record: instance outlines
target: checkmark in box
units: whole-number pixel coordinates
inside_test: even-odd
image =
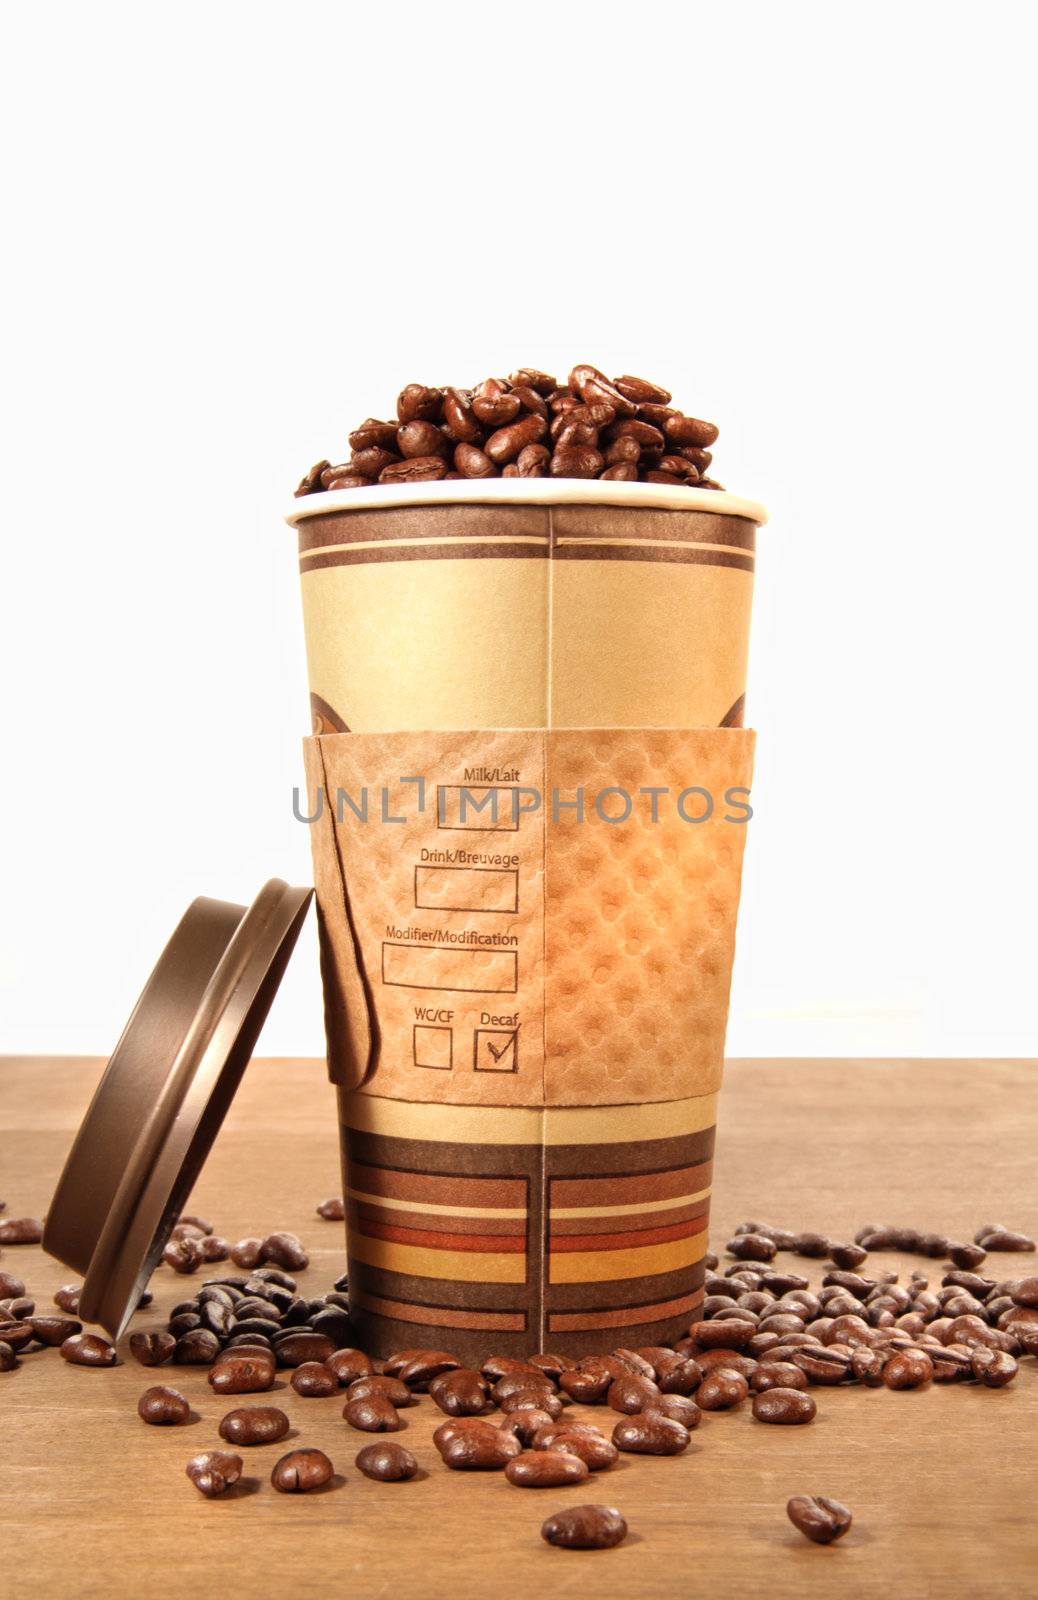
[[[474,1059],[474,1070],[479,1071],[504,1072],[515,1073],[518,1069],[518,1029],[509,1030],[477,1028],[475,1032]]]

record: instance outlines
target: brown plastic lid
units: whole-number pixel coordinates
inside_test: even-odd
[[[43,1243],[48,1252],[84,1276],[79,1305],[83,1319],[99,1323],[114,1337],[120,1337],[161,1254],[234,1096],[294,947],[313,892],[273,879],[262,888],[250,908],[201,897],[190,905],[162,953],[115,1048],[75,1140],[49,1210]]]

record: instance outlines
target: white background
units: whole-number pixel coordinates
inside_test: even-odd
[[[309,881],[309,839],[290,814],[308,713],[293,536],[280,520],[300,471],[318,456],[343,457],[347,431],[410,380],[468,383],[523,363],[565,372],[577,360],[660,379],[689,410],[721,422],[717,476],[772,508],[761,542],[749,709],[760,736],[729,1044],[731,1054],[1033,1054],[1035,439],[1034,50],[1022,5],[625,5],[527,2],[516,6],[22,6],[5,22],[2,475],[1,1049],[106,1051],[183,905],[197,892],[247,900],[270,874]],[[312,922],[263,1038],[266,1051],[320,1053],[324,1043]]]

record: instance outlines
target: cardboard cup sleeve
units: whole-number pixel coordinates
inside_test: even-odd
[[[594,727],[330,734],[305,741],[308,805],[318,904],[330,1073],[338,1089],[343,1147],[351,1301],[363,1336],[377,1355],[408,1346],[439,1344],[464,1356],[555,1348],[583,1351],[666,1341],[682,1335],[701,1303],[713,1149],[755,735],[745,728]]]

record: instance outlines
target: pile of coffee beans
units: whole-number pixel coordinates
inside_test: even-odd
[[[537,369],[517,369],[507,377],[488,378],[472,389],[407,384],[397,397],[395,420],[366,419],[349,436],[350,458],[335,464],[323,458],[308,471],[296,490],[296,496],[372,485],[467,479],[564,477],[720,489],[721,485],[707,475],[719,429],[712,423],[687,415],[671,405],[671,392],[658,384],[626,374],[611,380],[594,366],[575,365],[564,384]]]
[[[235,1244],[216,1234],[213,1225],[202,1217],[183,1215],[178,1220],[163,1251],[162,1261],[178,1273],[191,1276],[203,1265],[219,1263],[229,1259],[247,1272],[268,1264],[290,1271],[301,1271],[309,1265],[309,1255],[296,1235],[286,1231],[277,1231],[262,1238],[251,1236],[240,1240]]]
[[[498,1472],[512,1487],[559,1489],[584,1483],[626,1457],[683,1455],[705,1415],[749,1410],[756,1424],[810,1425],[818,1413],[814,1391],[858,1384],[897,1391],[965,1381],[1000,1389],[1016,1378],[1020,1358],[1038,1355],[1038,1276],[998,1280],[977,1271],[992,1251],[1034,1251],[1034,1240],[1002,1224],[983,1224],[969,1245],[936,1233],[870,1223],[849,1243],[754,1221],[740,1224],[727,1245],[728,1263],[707,1255],[702,1315],[673,1346],[619,1347],[606,1356],[537,1352],[523,1358],[494,1354],[469,1367],[447,1349],[407,1349],[379,1364],[353,1344],[346,1278],[317,1298],[301,1293],[287,1261],[309,1261],[297,1237],[280,1231],[227,1248],[249,1263],[241,1273],[205,1278],[196,1294],[173,1305],[166,1327],[132,1333],[128,1351],[142,1366],[206,1367],[210,1398],[267,1395],[284,1368],[297,1401],[340,1400],[344,1420],[355,1432],[385,1436],[406,1426],[402,1413],[426,1397],[444,1417],[432,1436],[443,1467],[455,1472]],[[118,1361],[116,1346],[77,1321],[79,1287],[67,1284],[53,1297],[62,1315],[40,1315],[20,1276],[0,1271],[0,1372],[14,1369],[23,1353],[54,1346],[73,1366],[106,1367]],[[217,1424],[220,1447],[195,1455],[185,1467],[192,1484],[206,1497],[241,1493],[242,1450],[277,1443],[290,1433],[290,1417],[281,1407],[262,1402],[228,1409]],[[542,1524],[542,1538],[564,1548],[608,1548],[625,1538],[626,1522],[615,1507],[590,1503],[555,1512]],[[304,1444],[275,1461],[270,1482],[279,1493],[309,1493],[341,1482],[325,1452]],[[852,1524],[847,1506],[825,1496],[795,1495],[786,1507],[793,1526],[816,1544],[838,1540]],[[356,1452],[357,1470],[376,1482],[406,1482],[421,1470],[414,1454],[382,1436]],[[137,1414],[149,1426],[180,1426],[197,1418],[187,1394],[157,1383],[139,1395]],[[889,1248],[949,1263],[936,1285],[919,1269],[902,1282],[893,1270],[868,1270],[870,1252]],[[217,1236],[204,1218],[181,1217],[171,1242],[198,1249]],[[780,1251],[821,1264],[820,1282],[776,1262]],[[574,1416],[573,1405],[604,1408],[604,1425]],[[342,1199],[320,1202],[319,1216],[339,1221]]]

